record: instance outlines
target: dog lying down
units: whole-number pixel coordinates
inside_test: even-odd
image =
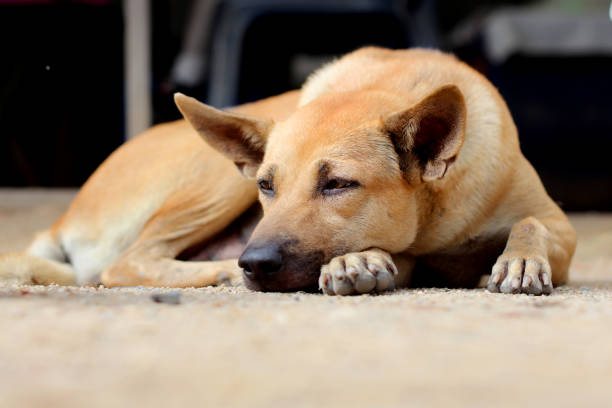
[[[174,98],[185,119],[157,126],[119,148],[92,174],[64,215],[50,230],[40,233],[24,254],[7,254],[0,258],[0,281],[68,285],[100,282],[108,287],[133,286],[196,287],[214,285],[242,274],[247,288],[264,291],[304,290],[318,287],[326,294],[348,295],[411,286],[475,287],[484,274],[491,274],[487,286],[491,292],[549,294],[554,286],[567,282],[568,268],[576,246],[576,233],[561,209],[549,198],[536,173],[520,151],[516,128],[502,97],[484,77],[449,54],[421,49],[394,51],[371,47],[358,50],[319,69],[301,89],[221,112],[179,93]]]

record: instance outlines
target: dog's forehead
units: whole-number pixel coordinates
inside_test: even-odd
[[[341,95],[334,95],[320,98],[300,108],[286,120],[276,124],[269,137],[266,149],[266,158],[289,160],[298,160],[312,157],[318,153],[322,154],[330,152],[338,155],[346,156],[353,152],[355,156],[362,156],[370,150],[372,143],[380,144],[384,142],[384,136],[380,135],[380,118],[396,109],[398,105],[383,95],[366,93],[357,95],[348,93]]]
[[[350,178],[358,172],[363,177],[377,177],[376,173],[383,173],[390,177],[396,175],[400,177],[399,163],[394,149],[389,137],[376,129],[366,128],[356,129],[336,137],[311,137],[297,138],[290,141],[279,139],[268,145],[261,169],[262,174],[275,174],[276,179],[289,175],[291,180],[302,176],[307,179],[320,176],[320,168],[323,164],[335,177]]]
[[[391,141],[375,127],[364,126],[355,128],[332,127],[325,130],[319,129],[305,129],[301,132],[280,133],[272,136],[268,142],[264,159],[264,163],[282,163],[284,167],[295,167],[302,170],[320,160],[331,159],[338,162],[352,161],[365,163],[377,161],[380,157],[378,153],[393,153]]]

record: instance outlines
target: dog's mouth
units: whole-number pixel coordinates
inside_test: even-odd
[[[268,281],[260,279],[255,280],[250,278],[247,274],[243,273],[243,282],[247,288],[254,291],[267,292],[294,292],[301,291],[311,293],[315,293],[319,292],[318,281],[318,273],[314,280],[310,279],[310,282],[305,280],[302,282],[283,282],[282,280],[274,281]]]
[[[282,267],[277,272],[266,274],[253,274],[243,269],[243,280],[247,288],[257,291],[272,292],[289,292],[296,291],[317,292],[321,266],[324,260],[324,254],[320,251],[315,251],[299,256],[288,256],[283,261]]]

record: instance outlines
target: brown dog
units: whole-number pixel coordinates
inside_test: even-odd
[[[117,150],[90,178],[65,214],[52,229],[40,235],[25,254],[6,255],[0,262],[0,279],[22,282],[73,284],[101,280],[105,286],[145,285],[182,287],[210,285],[239,274],[242,267],[245,285],[256,290],[298,290],[318,285],[327,294],[345,294],[381,291],[410,284],[474,287],[482,275],[491,273],[488,290],[509,293],[550,293],[553,285],[565,283],[577,236],[567,218],[546,193],[536,173],[520,151],[516,128],[501,96],[485,78],[450,55],[426,50],[394,51],[364,47],[315,72],[301,90],[222,112],[179,94],[174,99],[187,121],[208,144],[202,143],[185,121],[158,126]],[[258,214],[253,208],[258,193],[264,215],[250,235]]]

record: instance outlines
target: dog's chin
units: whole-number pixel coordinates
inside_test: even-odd
[[[265,292],[292,292],[301,291],[315,293],[319,291],[318,286],[318,273],[315,277],[314,274],[305,274],[308,276],[297,276],[289,274],[283,274],[290,276],[279,276],[272,279],[250,279],[247,275],[243,273],[243,280],[246,287],[251,290]]]

